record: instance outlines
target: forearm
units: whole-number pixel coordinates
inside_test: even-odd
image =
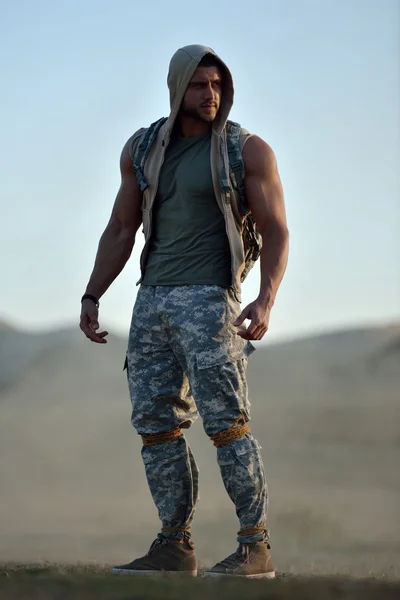
[[[264,232],[262,236],[263,243],[260,258],[260,266],[261,274],[260,293],[258,299],[269,309],[273,307],[277,293],[285,272],[288,260],[289,236],[287,229],[280,227],[275,227],[272,231]]]
[[[114,224],[109,224],[105,230],[100,240],[93,270],[85,292],[92,295],[98,299],[102,296],[117,277],[123,269],[131,254],[134,245],[136,230],[128,229],[123,229]]]

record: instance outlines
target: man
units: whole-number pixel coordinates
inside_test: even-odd
[[[133,165],[145,130],[141,129],[126,143],[121,156],[122,181],[109,222],[101,238],[93,272],[82,300],[81,329],[92,342],[106,343],[107,331],[99,332],[98,301],[121,271],[131,254],[137,231],[142,223],[146,242],[141,258],[141,283],[133,313],[126,362],[132,406],[132,422],[143,441],[142,455],[148,482],[163,527],[147,555],[113,569],[119,573],[156,573],[164,571],[197,575],[197,563],[190,531],[198,496],[198,469],[182,431],[193,423],[199,411],[206,432],[217,448],[217,459],[226,489],[235,506],[240,523],[237,551],[205,573],[210,576],[235,575],[244,577],[271,578],[275,576],[271,559],[267,523],[267,491],[259,444],[250,433],[246,375],[247,357],[254,349],[250,342],[262,339],[268,328],[270,313],[287,264],[288,237],[282,189],[273,151],[263,140],[242,130],[241,141],[247,203],[262,237],[260,294],[240,313],[240,286],[245,260],[236,196],[222,187],[220,174],[228,165],[226,122],[233,102],[233,86],[231,74],[220,58],[208,47],[193,45],[179,49],[171,60],[168,77],[171,111],[152,144],[143,173]],[[247,329],[243,323],[247,319],[251,321]]]

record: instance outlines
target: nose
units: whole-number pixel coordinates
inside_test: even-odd
[[[205,89],[204,94],[204,96],[205,100],[209,101],[214,100],[214,90],[212,86],[211,81]]]

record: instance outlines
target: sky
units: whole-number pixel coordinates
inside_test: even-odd
[[[81,298],[90,275],[100,235],[106,226],[120,181],[119,156],[124,143],[138,129],[168,114],[167,70],[171,56],[180,46],[195,43],[211,46],[231,68],[235,85],[235,103],[230,117],[269,142],[276,154],[284,189],[291,243],[289,265],[274,307],[266,341],[339,328],[400,322],[400,2],[396,0],[223,0],[188,3],[182,0],[135,2],[128,0],[19,0],[0,0],[0,203],[1,217],[0,258],[1,264],[0,317],[25,330],[44,330],[78,324]],[[131,260],[100,302],[100,324],[126,335],[137,290],[140,252],[143,244],[140,232]],[[243,286],[243,305],[257,298],[260,270],[255,267]]]

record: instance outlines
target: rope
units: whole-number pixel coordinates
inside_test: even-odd
[[[183,435],[180,427],[167,432],[163,432],[154,434],[143,434],[141,435],[144,447],[162,444],[171,441]]]
[[[258,526],[251,528],[242,528],[238,533],[239,536],[250,536],[259,534],[267,531],[267,527],[264,525],[260,525],[262,526]]]
[[[191,530],[191,528],[189,527],[181,527],[177,526],[179,527],[162,527],[161,531],[165,533],[183,533],[188,532],[188,534]]]
[[[209,436],[217,448],[230,444],[235,441],[239,440],[251,431],[249,424],[238,425],[240,424],[236,424],[231,427],[227,429],[221,431],[216,434]]]

